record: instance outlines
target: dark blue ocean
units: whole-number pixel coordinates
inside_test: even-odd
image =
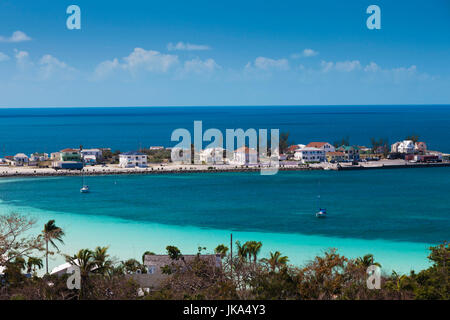
[[[36,152],[54,152],[64,148],[82,145],[86,148],[95,147],[109,147],[115,150],[128,151],[153,145],[173,146],[177,143],[170,141],[172,131],[178,128],[185,128],[192,131],[194,120],[203,120],[203,130],[210,128],[218,128],[225,134],[225,129],[247,128],[264,129],[278,128],[282,132],[289,132],[292,141],[298,144],[313,141],[326,141],[333,142],[348,136],[352,144],[369,145],[371,137],[378,138],[386,138],[392,143],[414,133],[427,143],[430,149],[450,152],[449,130],[450,126],[450,106],[335,106],[267,107],[167,107],[91,108],[0,109],[0,152],[2,156],[15,154],[19,152],[29,153]]]

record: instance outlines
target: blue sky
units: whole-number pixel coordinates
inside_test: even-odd
[[[258,105],[381,104],[450,104],[450,2],[446,0],[416,1],[409,0],[385,1],[376,0],[318,1],[144,1],[62,0],[0,1],[0,107],[107,106]],[[68,30],[66,26],[66,7],[76,3],[81,9],[81,30]],[[381,9],[381,30],[369,30],[366,26],[366,7],[376,3]]]

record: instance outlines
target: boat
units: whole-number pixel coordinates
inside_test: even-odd
[[[326,209],[325,208],[321,208],[321,203],[320,186],[320,179],[319,181],[319,189],[318,202],[319,210],[320,211],[316,212],[316,217],[319,218],[325,218],[327,215]]]
[[[81,193],[89,193],[89,187],[85,182],[84,167],[82,170],[82,188],[80,190]]]
[[[318,212],[316,212],[316,217],[319,218],[325,218],[327,214],[326,211],[326,209],[324,209],[320,208]]]

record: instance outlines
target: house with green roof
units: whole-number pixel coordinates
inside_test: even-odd
[[[344,153],[344,157],[346,160],[355,161],[355,160],[358,161],[360,160],[360,149],[356,146],[349,146],[343,145],[336,150],[343,153]]]

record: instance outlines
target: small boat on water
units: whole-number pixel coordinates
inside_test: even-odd
[[[316,217],[319,218],[325,218],[327,214],[326,211],[326,209],[324,209],[320,208],[318,212],[316,212]]]
[[[80,190],[81,193],[89,193],[89,186],[87,185],[83,185],[83,186]]]

